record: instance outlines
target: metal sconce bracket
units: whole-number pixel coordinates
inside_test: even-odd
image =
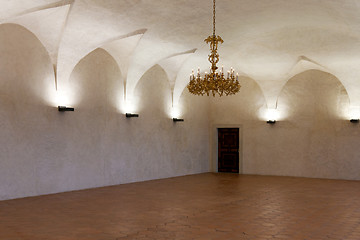
[[[184,119],[174,118],[173,117],[173,122],[184,122]]]
[[[126,118],[139,117],[139,114],[127,113],[126,114]]]
[[[58,107],[58,111],[62,112],[69,111],[74,111],[74,108],[73,107],[59,106]]]

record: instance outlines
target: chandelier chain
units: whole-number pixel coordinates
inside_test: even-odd
[[[215,8],[216,10],[215,6],[216,8],[215,1],[216,0],[213,0],[213,36],[215,36],[215,28],[216,18],[215,17],[216,11]]]

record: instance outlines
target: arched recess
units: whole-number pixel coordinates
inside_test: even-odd
[[[354,78],[356,74],[349,76],[352,79],[346,79],[338,72],[345,70],[346,74],[357,73],[356,68],[349,68],[350,64],[355,62],[358,66],[358,61],[355,53],[359,39],[357,35],[346,25],[336,28],[332,25],[337,23],[329,20],[320,24],[316,21],[308,25],[304,21],[289,22],[283,22],[284,26],[280,27],[276,24],[272,26],[273,30],[260,31],[254,35],[254,40],[243,44],[240,50],[236,51],[232,56],[236,59],[241,59],[247,55],[248,57],[242,65],[249,76],[257,80],[263,90],[266,97],[269,108],[276,108],[276,104],[277,98],[286,82],[290,78],[298,73],[310,69],[317,69],[329,72],[337,76],[346,88],[351,98],[354,99],[353,89],[358,89],[358,87],[350,87],[359,84],[354,84]]]
[[[149,117],[163,114],[170,115],[169,113],[171,109],[171,87],[165,70],[160,66],[160,65],[156,64],[145,72],[137,83],[134,90],[134,97],[132,103],[135,111],[140,112],[148,109],[144,107],[150,103],[149,109],[153,109],[150,112]],[[144,102],[144,96],[147,99]]]
[[[292,119],[296,118],[296,122],[301,122],[301,119],[313,119],[314,121],[330,119],[341,119],[346,117],[349,105],[349,97],[346,89],[342,83],[337,77],[330,73],[319,70],[309,69],[294,76],[286,82],[277,100],[277,105],[280,118],[288,119]]]
[[[33,32],[21,25],[10,23],[0,24],[0,57],[3,61],[0,62],[0,76],[2,89],[13,91],[14,96],[22,96],[17,100],[27,102],[30,98],[32,102],[36,99],[46,105],[54,105],[56,96],[53,70],[49,54],[46,48]]]
[[[318,70],[331,73],[329,69],[313,60],[301,54],[297,59],[293,65],[289,69],[286,73],[279,76],[276,80],[268,79],[258,79],[256,80],[263,92],[265,97],[268,109],[277,109],[277,104],[278,98],[282,90],[288,81],[288,80],[297,75],[305,71],[310,70]]]
[[[69,84],[70,86],[67,97],[72,103],[71,105],[81,106],[84,109],[101,109],[109,112],[109,110],[118,112],[123,102],[123,80],[121,77],[121,71],[116,61],[111,54],[110,54],[105,50],[101,48],[97,48],[81,59],[74,68],[70,76]]]
[[[301,74],[307,71],[312,71],[310,70],[318,71],[330,74],[334,76],[336,78],[344,85],[338,77],[336,77],[334,73],[331,73],[329,69],[325,67],[311,59],[310,59],[305,56],[299,56],[297,61],[296,63],[287,74],[288,78],[287,78],[283,81],[281,83],[278,87],[279,89],[272,94],[272,96],[267,96],[267,101],[268,107],[275,108],[277,108],[278,100],[280,94],[284,88],[288,81]]]

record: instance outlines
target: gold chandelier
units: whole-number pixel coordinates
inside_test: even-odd
[[[217,53],[218,43],[223,43],[221,36],[216,36],[215,31],[215,0],[213,0],[213,35],[208,37],[204,41],[208,44],[210,44],[210,52],[208,59],[211,64],[210,73],[205,72],[204,78],[201,77],[200,72],[200,68],[198,68],[196,76],[193,70],[190,76],[190,81],[187,87],[190,93],[197,95],[203,95],[206,93],[208,97],[211,91],[214,98],[217,93],[221,97],[223,94],[228,95],[236,94],[240,89],[240,85],[238,79],[238,73],[235,77],[234,68],[227,72],[226,78],[222,67],[219,73],[216,70],[219,68],[215,65],[219,62],[219,54]]]

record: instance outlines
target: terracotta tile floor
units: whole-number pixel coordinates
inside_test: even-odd
[[[311,240],[322,239],[360,239],[360,181],[327,180],[285,177],[277,177],[209,173],[203,174],[137,183],[36,197],[4,201],[0,201],[0,240],[30,239],[35,240],[95,240],[170,239],[227,239],[307,239]]]

